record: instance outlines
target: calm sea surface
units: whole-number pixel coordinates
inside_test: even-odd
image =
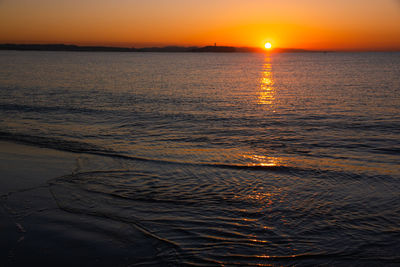
[[[400,53],[328,53],[266,54],[116,53],[30,52],[2,51],[0,55],[0,139],[86,154],[97,154],[112,158],[114,163],[84,172],[85,160],[79,162],[76,174],[53,180],[50,187],[61,208],[72,212],[102,216],[135,225],[152,237],[160,250],[160,260],[167,264],[232,265],[285,264],[400,264]]]

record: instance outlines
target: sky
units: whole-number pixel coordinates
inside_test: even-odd
[[[195,46],[214,45],[262,47],[265,42],[271,42],[273,47],[324,50],[400,50],[400,0],[214,0],[42,0],[0,0],[0,43],[60,43],[84,45],[103,45],[133,47],[164,46],[168,45]]]

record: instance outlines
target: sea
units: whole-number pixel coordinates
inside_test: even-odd
[[[68,52],[0,51],[0,140],[88,155],[97,155],[111,160],[97,168],[85,169],[85,160],[79,160],[75,173],[49,180],[49,188],[60,209],[70,213],[84,214],[131,225],[151,239],[159,252],[156,260],[133,264],[183,266],[268,266],[351,265],[400,265],[400,53],[168,53]]]

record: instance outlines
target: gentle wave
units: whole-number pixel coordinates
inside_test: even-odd
[[[47,113],[51,113],[55,112],[63,114],[69,114],[67,113],[78,114],[93,114],[104,113],[104,111],[96,109],[83,108],[79,108],[60,106],[45,106],[33,105],[11,104],[6,104],[2,103],[4,104],[0,104],[0,110],[5,111],[29,112]]]
[[[78,153],[85,153],[100,154],[111,153],[112,151],[100,147],[95,145],[83,142],[62,139],[58,138],[37,136],[25,134],[0,131],[0,140],[9,141],[25,144],[46,148],[54,149],[64,151]]]
[[[51,190],[60,207],[70,212],[86,214],[133,224],[143,229],[149,236],[173,245],[177,253],[177,262],[186,264],[251,265],[272,263],[287,264],[292,262],[298,264],[313,264],[335,258],[352,261],[363,258],[369,261],[377,260],[362,249],[366,246],[372,246],[367,249],[386,248],[392,245],[390,241],[394,233],[388,232],[381,236],[382,240],[378,245],[363,242],[387,227],[397,227],[398,220],[394,217],[382,216],[381,211],[361,207],[363,202],[372,200],[368,194],[353,199],[350,205],[344,191],[355,181],[315,180],[317,173],[310,179],[300,174],[274,173],[267,176],[263,173],[229,169],[224,172],[214,168],[203,168],[199,166],[165,166],[160,169],[158,164],[150,163],[135,165],[135,170],[94,171],[65,176],[49,181]],[[382,205],[393,203],[396,197],[395,188],[380,199]],[[361,238],[357,242],[343,230],[350,229]],[[334,191],[323,194],[327,184],[338,184]],[[397,258],[385,259],[382,254],[378,260],[393,263]],[[369,185],[381,185],[380,181],[367,181]],[[304,192],[298,192],[306,185],[310,189]],[[335,196],[335,203],[331,203],[331,194]],[[343,216],[338,224],[337,216]],[[356,183],[365,183],[364,179]],[[282,232],[282,225],[286,230]],[[239,181],[231,178],[236,177]]]
[[[126,154],[116,151],[84,142],[75,141],[49,137],[42,137],[24,134],[11,133],[2,131],[0,131],[0,140],[8,141],[30,145],[74,153],[82,153],[108,157],[124,160],[154,163],[164,165],[171,165],[193,167],[206,167],[223,169],[256,171],[285,173],[307,177],[319,176],[331,179],[334,177],[340,177],[340,179],[346,179],[355,180],[362,179],[385,180],[393,180],[394,177],[387,175],[375,175],[361,174],[354,172],[325,169],[306,168],[304,167],[279,165],[273,166],[252,164],[207,163],[201,162],[179,161],[141,157]]]
[[[153,159],[122,154],[115,151],[100,147],[89,143],[67,140],[58,138],[42,137],[24,134],[11,133],[0,131],[0,140],[10,141],[20,143],[41,147],[76,153],[84,153],[102,156],[112,157],[130,160],[145,161],[164,164],[177,164],[198,166],[242,169],[265,170],[275,170],[280,171],[291,170],[292,168],[284,166],[268,166],[246,165],[242,165],[210,163],[202,163],[182,162]]]

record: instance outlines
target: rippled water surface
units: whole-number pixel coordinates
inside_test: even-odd
[[[116,164],[90,171],[82,171],[50,181],[50,189],[62,209],[72,212],[93,215],[133,224],[159,242],[164,263],[202,265],[319,264],[323,263],[364,265],[368,263],[400,264],[400,207],[400,53],[327,53],[269,54],[111,53],[35,52],[0,52],[0,139],[68,151],[103,155],[114,159]]]

